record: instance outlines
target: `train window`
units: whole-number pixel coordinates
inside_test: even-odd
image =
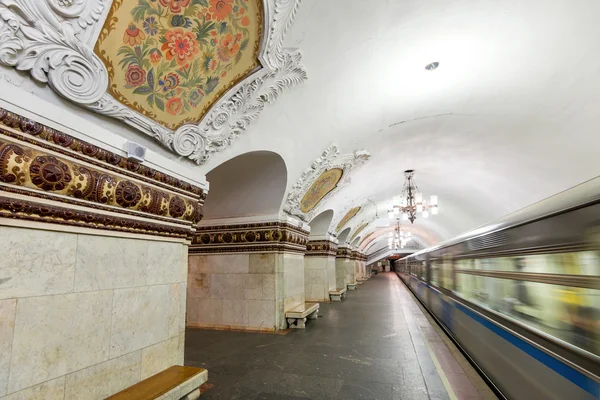
[[[600,354],[600,291],[592,284],[587,287],[578,287],[535,281],[535,277],[524,275],[523,280],[513,279],[514,273],[505,278],[485,276],[474,273],[458,273],[456,277],[456,294],[470,301],[515,319],[525,324],[594,354]],[[512,265],[510,272],[554,273],[558,270],[571,274],[591,275],[598,267],[598,259],[584,253],[570,253],[567,258],[562,254],[555,254],[517,258],[510,258],[511,263],[506,263],[506,259],[493,259],[493,271],[506,271],[507,265]],[[479,264],[486,269],[490,264],[483,262]]]

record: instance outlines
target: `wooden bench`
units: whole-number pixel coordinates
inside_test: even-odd
[[[289,327],[296,329],[304,329],[305,327],[306,319],[318,319],[319,303],[306,303],[296,307],[291,310],[285,312],[285,316]]]
[[[200,368],[185,366],[173,366],[142,381],[114,395],[107,398],[107,400],[197,400],[200,396],[200,386],[207,381],[208,374],[207,370]]]
[[[331,302],[332,301],[340,301],[345,298],[347,290],[348,289],[344,287],[339,289],[333,290],[329,292]]]
[[[350,290],[355,290],[357,287],[357,283],[355,282],[353,283],[348,283],[347,285],[347,289]]]

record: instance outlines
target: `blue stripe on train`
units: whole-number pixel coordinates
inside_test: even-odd
[[[600,384],[589,377],[574,369],[542,351],[498,326],[459,303],[456,303],[456,307],[468,316],[510,343],[567,379],[587,392],[600,399]]]

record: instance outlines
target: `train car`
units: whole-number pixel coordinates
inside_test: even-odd
[[[497,222],[476,229],[454,239],[412,254],[394,263],[395,271],[475,366],[495,387],[499,394],[509,399],[600,399],[600,176],[512,214]]]

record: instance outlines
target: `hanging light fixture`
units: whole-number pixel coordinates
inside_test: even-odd
[[[430,213],[433,215],[438,215],[438,196],[431,195],[429,203],[423,198],[423,194],[419,190],[414,180],[414,170],[405,170],[405,180],[400,199],[395,198],[393,204],[390,205],[388,213],[389,218],[401,219],[413,223],[417,218],[417,214],[421,214],[422,218],[428,218]]]
[[[409,241],[412,240],[412,236],[411,232],[407,232],[403,230],[401,226],[400,219],[397,219],[397,224],[394,231],[389,233],[388,242],[388,246],[390,250],[398,250],[404,248]]]

